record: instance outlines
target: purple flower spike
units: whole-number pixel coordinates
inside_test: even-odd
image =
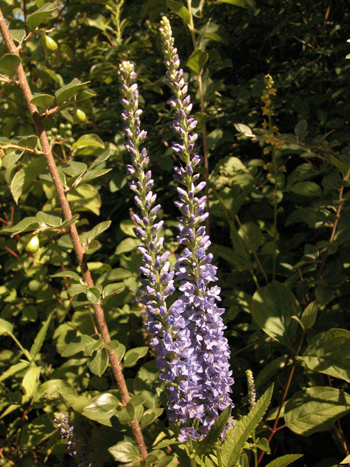
[[[61,438],[66,439],[67,441],[67,448],[70,456],[74,457],[77,467],[92,467],[92,464],[88,462],[87,455],[84,448],[81,443],[78,437],[74,433],[74,426],[70,426],[68,422],[68,418],[61,412],[54,417],[54,422],[61,433]]]
[[[179,422],[186,427],[181,428],[179,440],[198,439],[205,437],[221,411],[232,404],[230,396],[231,386],[234,382],[229,367],[230,352],[227,339],[223,335],[225,327],[221,316],[224,311],[215,304],[219,299],[220,288],[216,286],[212,287],[211,283],[217,281],[216,272],[217,268],[211,264],[212,255],[205,253],[211,243],[204,227],[200,225],[209,214],[205,211],[205,196],[200,198],[196,196],[205,186],[204,181],[196,184],[199,174],[194,171],[201,159],[196,150],[194,143],[197,138],[197,134],[190,135],[197,123],[189,114],[192,108],[180,66],[169,20],[163,16],[160,30],[167,73],[167,82],[173,94],[170,104],[176,116],[172,127],[182,141],[171,145],[184,165],[175,168],[175,180],[181,184],[182,188],[178,188],[180,202],[174,202],[180,211],[177,241],[185,247],[182,254],[177,257],[176,278],[180,283],[181,296],[173,305],[170,312],[174,319],[172,325],[178,328],[177,339],[167,342],[167,349],[173,355],[168,368],[160,377],[172,384],[169,397],[170,422]],[[194,419],[196,428],[191,426]]]

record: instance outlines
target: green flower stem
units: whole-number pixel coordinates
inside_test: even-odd
[[[72,212],[64,190],[45,130],[37,107],[31,103],[32,93],[25,72],[21,63],[20,63],[17,70],[18,83],[23,93],[35,127],[36,131],[41,143],[43,154],[45,158],[56,189],[65,220],[69,222],[72,218]],[[84,281],[90,287],[95,286],[88,268],[84,248],[80,242],[78,232],[74,222],[69,227],[69,233],[78,262],[81,269]],[[122,401],[124,406],[130,401],[130,397],[122,371],[122,369],[113,350],[108,351],[112,370],[121,394]],[[104,342],[104,344],[108,344],[111,340],[103,310],[100,304],[93,306],[98,327]],[[7,48],[10,53],[15,54],[19,57],[19,52],[14,43],[11,36],[0,7],[0,30]],[[131,423],[131,427],[137,443],[142,460],[146,458],[148,454],[139,423],[135,418]]]

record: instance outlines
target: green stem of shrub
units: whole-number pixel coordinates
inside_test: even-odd
[[[65,220],[70,221],[72,217],[70,206],[65,193],[51,149],[38,108],[31,101],[33,97],[31,91],[25,72],[21,63],[20,63],[17,70],[18,83],[23,93],[35,127],[36,131],[41,143],[43,154],[45,158],[56,189]],[[90,271],[88,268],[84,251],[74,222],[69,227],[69,233],[78,262],[81,269],[84,281],[90,287],[94,286]],[[124,406],[130,401],[130,396],[127,388],[122,370],[114,351],[108,351],[112,370],[121,394],[122,401]],[[99,330],[105,344],[107,344],[111,341],[109,332],[102,307],[98,304],[93,306]],[[19,52],[13,41],[6,23],[1,8],[0,10],[0,29],[6,45],[10,53],[15,54],[19,57]],[[139,423],[135,418],[131,423],[131,427],[137,443],[142,459],[146,458],[148,454]]]

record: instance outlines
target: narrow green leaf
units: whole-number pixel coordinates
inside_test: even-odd
[[[346,381],[350,384],[350,332],[344,329],[335,328],[316,335],[311,341],[303,353],[302,359],[311,370],[329,375]]]
[[[74,338],[72,342],[70,342],[62,354],[62,357],[66,357],[67,358],[72,356],[84,350],[85,347],[90,344],[95,342],[93,338],[88,335],[82,335]]]
[[[273,386],[271,386],[258,401],[251,411],[248,414],[238,421],[234,421],[235,427],[227,431],[225,436],[225,440],[221,448],[221,456],[223,465],[227,467],[233,467],[238,463],[241,453],[243,450],[246,442],[252,432],[258,425],[262,419],[270,403],[273,391]]]
[[[297,392],[287,401],[284,412],[284,417],[285,423],[288,427],[292,431],[303,436],[309,436],[316,432],[327,431],[332,427],[336,420],[350,412],[350,397],[347,393],[336,388],[326,387],[312,387]]]
[[[98,224],[89,232],[88,233],[87,238],[87,242],[89,243],[96,238],[103,232],[109,228],[111,224],[111,221],[105,221]]]
[[[83,176],[81,180],[81,183],[86,183],[99,177],[103,176],[112,170],[111,168],[107,168],[105,169],[96,169],[87,171]]]
[[[175,13],[180,17],[181,17],[186,24],[189,25],[191,21],[191,14],[183,4],[179,2],[171,0],[166,0],[167,6]]]
[[[44,323],[39,332],[35,338],[34,342],[30,350],[30,353],[33,358],[34,359],[40,351],[45,339],[50,323],[51,319],[51,314],[46,321]]]
[[[305,329],[306,330],[311,329],[315,323],[316,322],[318,307],[317,301],[314,301],[309,304],[303,312],[302,316],[301,317],[301,321]]]
[[[58,277],[62,277],[71,278],[78,281],[79,282],[81,278],[76,272],[72,271],[67,271],[67,270],[65,271],[61,271],[57,273],[50,276],[50,277],[54,278]]]
[[[209,57],[209,54],[205,51],[201,49],[197,48],[196,48],[189,58],[187,62],[187,66],[198,75],[200,75],[204,66],[207,61]]]
[[[73,148],[76,150],[88,147],[105,149],[103,148],[105,147],[103,142],[99,136],[95,134],[87,134],[82,136],[73,144]]]
[[[45,23],[52,17],[51,14],[54,10],[55,11],[58,7],[53,6],[51,3],[47,3],[30,15],[28,16],[27,21],[27,25],[30,31],[34,31],[41,23]]]
[[[98,376],[101,377],[107,368],[109,362],[109,358],[108,353],[105,349],[98,349],[94,354],[92,358],[89,363],[89,368],[92,373]]]
[[[40,373],[41,369],[40,367],[32,366],[30,367],[29,367],[22,381],[22,386],[25,392],[26,396],[30,397],[32,396],[34,391],[38,385],[39,383],[38,377]]]
[[[103,299],[107,298],[108,296],[118,294],[124,291],[125,289],[125,285],[123,282],[120,282],[116,283],[108,284],[103,290]]]
[[[0,382],[1,382],[14,375],[20,372],[29,366],[29,362],[26,362],[22,361],[11,366],[5,371],[0,375]]]
[[[110,149],[108,149],[98,156],[92,163],[89,168],[89,170],[90,170],[107,160],[111,156],[113,151]]]
[[[0,71],[7,75],[12,79],[13,76],[16,72],[18,67],[21,62],[21,60],[19,56],[15,54],[9,54],[11,53],[3,55],[0,59]]]
[[[235,6],[239,6],[245,8],[256,9],[256,6],[254,0],[218,0],[217,3],[227,3]]]
[[[35,217],[27,217],[14,226],[5,228],[2,230],[5,232],[11,233],[11,237],[19,233],[31,230],[35,230],[39,227],[39,223]]]
[[[305,196],[322,197],[322,190],[319,185],[314,182],[310,181],[302,181],[304,182],[299,182],[294,184],[291,188],[291,191],[299,195]]]
[[[82,83],[81,82],[81,81],[76,78],[74,78],[70,83],[62,87],[55,92],[56,101],[59,106],[74,96],[88,84],[88,82]]]
[[[130,367],[134,366],[139,359],[144,357],[147,353],[148,351],[148,347],[146,346],[144,347],[139,347],[129,350],[125,355],[123,363],[123,367]]]
[[[338,160],[335,156],[331,154],[330,156],[330,160],[331,164],[337,167],[341,172],[344,177],[346,177],[347,176],[350,169],[350,166]]]
[[[300,312],[300,306],[293,294],[286,286],[276,281],[274,281],[266,286],[259,289],[253,296],[252,309],[252,315],[259,326],[264,332],[284,345],[290,348],[293,342],[297,328],[297,324],[292,315],[299,316]]]
[[[197,449],[196,450],[196,454],[200,456],[208,453],[212,450],[219,439],[226,426],[231,415],[232,408],[232,404],[221,413],[211,428],[209,433],[204,439],[200,441]]]
[[[290,455],[286,455],[279,457],[268,464],[267,463],[266,467],[286,467],[303,456],[303,454],[288,454]]]

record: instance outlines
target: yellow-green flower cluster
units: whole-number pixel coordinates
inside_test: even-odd
[[[265,147],[263,152],[266,156],[270,151],[270,145],[273,150],[279,150],[284,142],[275,137],[280,134],[278,132],[278,127],[272,124],[272,118],[274,115],[272,103],[272,96],[276,96],[277,90],[274,86],[274,81],[270,75],[265,75],[265,88],[261,98],[264,104],[261,108],[263,116],[267,116],[268,120],[264,119],[262,126],[265,130],[267,128],[269,132],[265,135],[265,142],[268,146]]]

